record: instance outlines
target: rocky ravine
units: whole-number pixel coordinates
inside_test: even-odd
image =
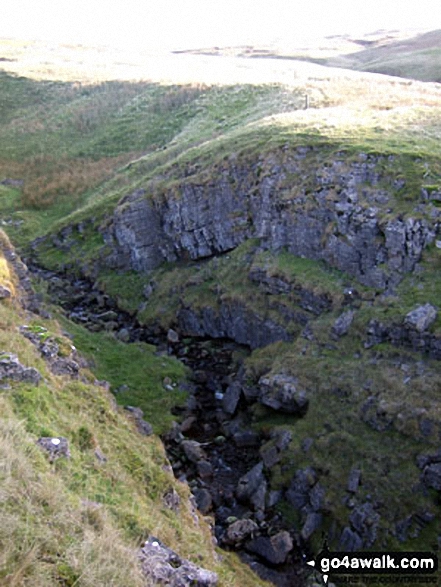
[[[176,409],[182,424],[177,424],[164,436],[163,440],[176,477],[188,483],[193,493],[196,505],[202,514],[214,516],[214,537],[223,548],[237,551],[248,564],[263,578],[280,587],[294,587],[304,585],[309,573],[302,560],[305,537],[285,523],[275,507],[282,497],[282,492],[270,492],[266,480],[266,472],[278,459],[279,453],[286,450],[291,439],[289,433],[276,433],[266,437],[250,429],[250,421],[240,367],[231,356],[239,348],[233,341],[198,339],[182,342],[177,332],[159,333],[154,334],[143,328],[125,312],[119,311],[113,300],[96,290],[88,280],[69,280],[31,265],[34,275],[46,281],[53,302],[62,306],[70,318],[94,330],[107,328],[110,313],[114,323],[125,330],[127,341],[144,340],[156,344],[159,351],[175,355],[192,369],[193,376],[188,388],[190,395],[186,408]],[[197,568],[189,569],[187,560],[177,565],[178,556],[165,548],[156,538],[150,537],[141,553],[141,559],[159,584],[179,584],[179,577],[169,577],[165,562],[178,569],[182,566],[182,572],[195,581],[199,572]],[[153,432],[142,411],[132,406],[126,406],[142,435],[149,435]],[[179,496],[171,491],[165,498],[166,507],[179,508]],[[212,578],[199,578],[195,584],[202,586],[215,585]],[[299,402],[299,414],[306,408],[305,400],[296,396]],[[286,400],[292,408],[294,397],[292,393]],[[254,392],[250,390],[250,401],[255,401]],[[156,557],[160,561],[156,569]]]
[[[360,352],[356,353],[348,371],[334,387],[319,391],[348,405],[356,427],[361,421],[376,433],[399,433],[423,444],[412,448],[409,469],[415,484],[408,492],[426,500],[422,505],[409,506],[405,514],[387,511],[377,477],[369,490],[368,477],[357,464],[344,473],[346,479],[329,482],[329,468],[308,465],[317,444],[329,449],[349,435],[347,430],[340,436],[340,421],[321,422],[296,445],[274,436],[255,438],[246,427],[249,407],[257,402],[279,414],[302,416],[319,401],[313,388],[305,390],[293,373],[271,373],[251,382],[239,377],[231,381],[228,372],[200,383],[210,392],[186,419],[186,425],[167,441],[178,462],[185,463],[184,473],[194,485],[201,509],[213,507],[227,514],[217,531],[220,540],[232,541],[264,558],[270,566],[280,560],[268,540],[286,530],[273,522],[271,509],[281,497],[299,517],[290,539],[299,546],[326,529],[329,538],[341,549],[354,550],[379,546],[378,536],[392,536],[401,543],[419,536],[435,520],[430,496],[440,488],[440,456],[433,444],[437,442],[441,423],[418,389],[435,378],[437,371],[417,358],[396,354],[391,360],[375,350],[366,354],[365,372],[354,388],[344,380],[352,378]],[[129,269],[147,273],[167,261],[201,260],[226,253],[250,238],[258,238],[262,249],[278,250],[285,248],[296,256],[322,261],[345,272],[363,284],[390,295],[406,274],[416,270],[424,249],[434,242],[439,232],[441,212],[434,205],[441,197],[436,191],[429,194],[422,184],[416,191],[394,173],[395,159],[361,154],[347,161],[344,152],[323,163],[314,148],[299,148],[294,151],[283,151],[247,164],[231,157],[222,169],[211,170],[211,176],[190,174],[170,188],[158,189],[141,188],[125,197],[99,227],[106,244],[95,264],[123,271]],[[220,297],[216,306],[180,303],[174,322],[178,338],[169,340],[179,355],[180,336],[228,338],[254,349],[277,341],[306,340],[299,348],[300,354],[312,347],[311,357],[338,350],[339,339],[346,336],[357,312],[353,293],[348,293],[347,308],[332,325],[332,337],[315,341],[314,317],[334,310],[330,299],[300,287],[298,308],[280,321],[290,326],[297,321],[302,327],[297,335],[239,302]],[[392,324],[372,320],[361,336],[365,350],[384,341],[440,359],[440,340],[429,331],[437,310],[427,304]],[[207,453],[224,460],[227,456],[216,446],[211,454],[212,437],[190,418],[202,421],[201,414],[208,415],[207,427],[237,448],[235,438],[248,444],[248,471],[238,470],[226,495],[218,497]],[[247,277],[275,303],[277,296],[292,295],[295,285],[253,267]],[[388,367],[402,395],[390,397],[387,378],[374,385],[368,371]],[[56,246],[66,250],[75,245],[74,233],[83,231],[84,225],[69,226],[52,239]],[[275,467],[287,476],[282,495],[271,495],[266,484]],[[390,455],[373,454],[379,474],[392,477],[394,465]],[[270,531],[261,526],[260,505],[270,503]],[[289,444],[291,467],[283,471],[283,453]],[[258,545],[248,545],[256,529],[253,523],[259,525]],[[343,512],[339,525],[332,522],[332,510]],[[249,513],[235,512],[236,502],[245,503]],[[229,525],[245,519],[250,521],[232,530],[228,538]],[[216,391],[226,399],[227,407],[217,404]],[[391,484],[404,482],[400,470]],[[339,492],[329,503],[333,483]],[[371,308],[373,301],[365,299],[363,310]],[[279,549],[289,544],[281,535]],[[280,315],[288,308],[281,303]],[[221,356],[213,353],[213,364]],[[373,443],[384,443],[379,435]],[[209,397],[209,410],[203,403]]]

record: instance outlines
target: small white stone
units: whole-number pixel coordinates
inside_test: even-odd
[[[59,438],[52,438],[51,441],[53,445],[58,446],[60,443],[61,442]]]
[[[440,240],[436,240],[435,242],[436,248],[441,249],[441,242]]]

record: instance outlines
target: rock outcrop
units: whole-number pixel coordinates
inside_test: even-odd
[[[153,537],[149,537],[140,551],[139,556],[144,574],[149,583],[153,585],[166,585],[170,587],[216,587],[218,584],[218,577],[216,573],[202,568],[187,560],[182,558],[175,552]]]
[[[304,415],[308,407],[308,399],[305,390],[299,388],[299,384],[297,379],[293,377],[281,374],[262,377],[259,381],[260,394],[259,398],[259,402],[266,406],[278,411],[290,414]]]
[[[368,348],[384,342],[389,342],[396,346],[408,348],[414,351],[426,353],[432,358],[437,359],[441,359],[441,338],[428,331],[429,326],[433,323],[437,316],[435,308],[430,303],[423,306],[419,306],[414,310],[408,313],[401,323],[384,323],[377,320],[371,320],[368,325],[367,330],[367,339],[364,346]]]
[[[386,208],[396,189],[391,178],[383,177],[381,168],[389,165],[389,175],[394,162],[385,158],[360,154],[358,160],[347,162],[343,154],[318,164],[308,157],[316,154],[313,148],[305,150],[300,148],[289,153],[274,154],[253,162],[232,161],[221,169],[210,170],[210,176],[188,176],[172,188],[164,188],[160,191],[140,189],[124,197],[101,232],[110,250],[106,263],[114,268],[150,271],[165,261],[184,259],[200,259],[227,252],[249,238],[260,238],[263,245],[275,250],[286,249],[297,256],[323,261],[355,277],[363,284],[382,289],[395,286],[404,274],[414,269],[425,247],[435,239],[439,226],[437,210],[432,209],[434,220],[421,218],[421,214],[404,217],[398,213],[391,217],[391,210]],[[387,190],[379,187],[380,182],[390,184]]]
[[[30,383],[34,385],[38,385],[42,378],[41,375],[36,368],[24,366],[19,360],[17,356],[11,353],[0,353],[0,383],[3,384],[9,380]]]
[[[270,319],[261,316],[243,303],[233,300],[222,300],[217,308],[206,306],[199,309],[187,307],[180,309],[177,316],[177,321],[180,331],[186,335],[219,338],[229,338],[240,344],[246,345],[253,349],[265,346],[277,341],[289,341],[293,339],[284,327]]]

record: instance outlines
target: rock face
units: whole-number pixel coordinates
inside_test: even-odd
[[[218,584],[218,578],[216,573],[207,570],[199,567],[187,560],[182,558],[172,550],[167,547],[154,537],[149,537],[140,551],[139,556],[144,574],[147,580],[149,585],[165,585],[171,587],[216,587]]]
[[[274,154],[254,163],[233,161],[226,167],[211,170],[210,178],[188,176],[172,189],[149,193],[142,189],[127,196],[120,202],[106,227],[102,229],[104,238],[111,251],[106,260],[110,267],[148,272],[163,262],[208,257],[231,250],[248,238],[259,238],[264,245],[274,250],[285,248],[297,256],[323,261],[355,277],[363,284],[379,288],[394,286],[406,272],[413,270],[424,248],[434,240],[438,228],[435,222],[397,215],[383,219],[380,206],[388,202],[395,188],[391,181],[389,192],[378,187],[382,164],[391,165],[385,158],[361,154],[358,161],[346,162],[344,156],[313,166],[309,157],[315,156],[312,147],[306,155],[295,150],[288,154]],[[269,287],[280,290],[285,284],[271,283]]]
[[[430,309],[424,316],[420,308],[425,308],[430,305],[428,304],[409,313],[401,324],[397,323],[387,324],[374,320],[370,321],[367,328],[367,339],[365,343],[365,348],[369,348],[377,344],[385,342],[390,342],[396,346],[406,347],[415,351],[427,353],[432,358],[437,359],[441,359],[441,338],[434,335],[426,330],[433,321],[433,313]]]
[[[280,325],[271,320],[262,317],[238,301],[222,301],[218,309],[211,307],[204,307],[198,310],[193,308],[182,308],[179,312],[177,317],[180,331],[189,336],[209,336],[215,338],[229,338],[237,342],[248,346],[253,349],[265,346],[277,341],[287,341],[292,340],[292,336]]]

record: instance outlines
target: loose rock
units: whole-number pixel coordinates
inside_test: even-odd
[[[57,459],[61,457],[70,458],[70,453],[67,439],[62,437],[42,437],[38,439],[37,444],[42,448],[49,454],[50,463]]]
[[[428,303],[418,307],[407,314],[404,321],[405,325],[409,326],[416,329],[420,333],[421,333],[428,329],[432,323],[436,320],[437,316],[437,311],[435,307]]]
[[[287,556],[293,547],[293,543],[291,537],[287,531],[282,531],[270,538],[266,537],[259,537],[246,544],[247,550],[256,554],[271,564],[281,564],[285,562]]]
[[[302,415],[306,413],[308,405],[308,401],[305,390],[298,389],[298,382],[296,378],[281,374],[262,377],[259,381],[260,393],[259,402],[275,410],[290,414],[297,414]]]
[[[218,584],[218,578],[217,574],[197,566],[191,562],[182,558],[172,550],[167,547],[154,537],[149,537],[139,552],[139,556],[141,563],[143,572],[149,584],[160,585],[165,585],[169,587],[216,587]]]

